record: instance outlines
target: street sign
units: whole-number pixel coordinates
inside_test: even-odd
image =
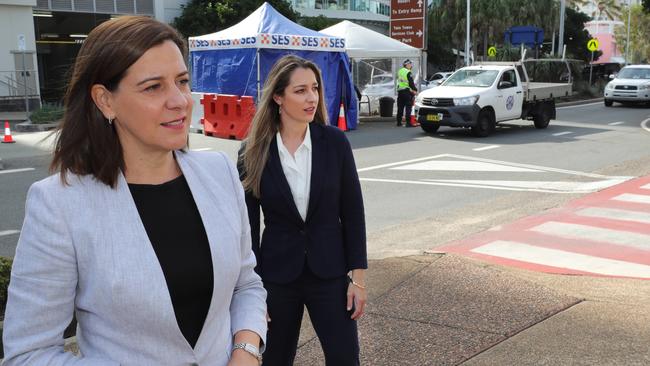
[[[423,0],[391,0],[391,20],[402,19],[423,18],[425,14],[425,6],[423,6],[427,3]]]
[[[421,17],[420,19],[414,19],[392,20],[390,26],[391,26],[390,33],[391,38],[395,39],[416,48],[420,49],[424,48],[424,21]]]
[[[425,32],[426,32],[424,19],[426,14],[426,0],[391,0],[390,33],[390,37],[413,47],[421,49],[425,48]]]
[[[496,47],[492,46],[490,48],[489,46],[487,53],[488,51],[488,56],[493,57],[495,57],[497,53],[497,51]]]
[[[25,51],[26,49],[26,42],[25,35],[23,34],[19,34],[17,37],[17,42],[18,50],[21,51]]]
[[[587,47],[589,51],[593,52],[599,49],[599,44],[598,39],[594,38],[591,38],[587,43]]]

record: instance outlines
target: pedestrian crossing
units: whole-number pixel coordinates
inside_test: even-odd
[[[495,263],[551,273],[638,278],[650,280],[650,176],[634,179],[573,201],[565,206],[486,231],[436,249],[443,252],[456,253]]]

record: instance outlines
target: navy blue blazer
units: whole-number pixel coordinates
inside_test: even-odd
[[[364,210],[361,189],[351,147],[343,132],[334,127],[311,123],[310,130],[312,145],[312,165],[310,194],[306,219],[302,219],[294,202],[290,188],[283,171],[275,137],[271,141],[269,156],[261,178],[261,198],[257,199],[249,191],[246,196],[251,229],[253,251],[257,259],[257,271],[263,280],[281,284],[288,283],[299,277],[306,263],[315,275],[326,280],[344,275],[350,270],[367,268],[366,236]],[[260,241],[260,206],[264,215],[264,231]]]

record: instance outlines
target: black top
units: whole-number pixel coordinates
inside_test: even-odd
[[[129,184],[130,190],[147,233],[159,261],[164,274],[178,324],[182,333],[190,345],[194,347],[200,334],[210,306],[213,288],[213,271],[210,248],[206,232],[197,207],[185,178],[181,176],[161,185]]]

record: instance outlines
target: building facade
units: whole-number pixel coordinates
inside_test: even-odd
[[[288,0],[295,11],[299,12],[302,16],[309,17],[323,16],[328,18],[345,20],[349,20],[383,34],[388,34],[389,21],[390,15],[390,0]]]
[[[38,106],[40,100],[47,102],[59,102],[63,96],[69,71],[80,48],[88,33],[99,24],[114,17],[124,15],[141,15],[150,16],[168,23],[181,14],[181,6],[189,0],[0,0],[0,110],[26,110],[24,99],[33,100],[35,105],[30,106],[30,111]]]

